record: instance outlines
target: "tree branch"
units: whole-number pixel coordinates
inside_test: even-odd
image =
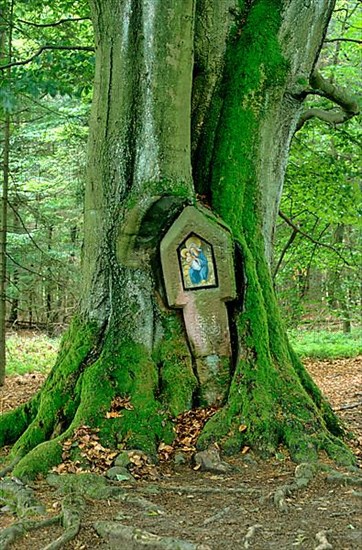
[[[322,247],[327,248],[333,251],[343,262],[345,264],[350,267],[354,266],[348,262],[341,254],[338,250],[331,245],[321,242],[315,239],[311,236],[305,232],[296,225],[286,215],[279,211],[279,216],[291,227],[297,232],[315,244]]]
[[[45,51],[50,50],[64,50],[73,51],[71,50],[80,51],[87,51],[94,52],[94,47],[88,46],[62,46],[50,45],[46,45],[39,48],[33,55],[26,59],[21,61],[12,62],[5,65],[0,66],[0,70],[4,70],[11,67],[25,65],[31,62]]]
[[[300,292],[300,299],[303,299],[305,296],[310,284],[310,273],[314,257],[318,248],[318,244],[316,243],[315,242],[308,262],[306,273],[304,277],[303,284],[302,288]],[[320,240],[323,236],[330,226],[329,222],[324,228],[323,228],[318,237],[317,242],[320,242]],[[313,227],[313,232],[316,227],[318,223],[317,219]]]
[[[325,43],[340,42],[350,42],[360,44],[362,44],[362,40],[355,39],[341,38],[330,38],[332,39],[328,39],[324,40]]]
[[[12,202],[8,201],[8,205],[9,205],[13,212],[20,222],[21,225],[25,231],[30,240],[33,244],[46,258],[50,258],[49,253],[43,250],[37,243],[32,236],[19,213],[14,207],[11,203]],[[52,260],[62,264],[61,260],[54,258]]]
[[[326,110],[318,108],[312,108],[302,112],[298,121],[296,128],[296,132],[301,129],[306,122],[311,119],[316,117],[330,124],[340,124],[359,114],[360,110],[357,100],[353,96],[348,93],[347,89],[339,86],[330,82],[315,70],[310,79],[310,83],[315,94],[328,99],[339,106],[341,110]]]
[[[298,232],[294,227],[293,230],[290,236],[281,253],[278,261],[273,274],[273,280],[275,279],[282,262],[287,251],[294,241],[298,233]]]
[[[23,270],[39,277],[44,281],[50,281],[56,284],[61,288],[67,288],[66,284],[61,282],[52,276],[48,276],[26,267],[22,265],[13,258],[15,257],[11,256],[7,251],[6,255],[9,260],[14,264]],[[73,296],[72,292],[71,295]]]
[[[86,17],[82,18],[66,18],[52,23],[48,23],[42,24],[24,20],[20,19],[17,20],[21,23],[22,23],[39,28],[55,27],[64,23],[71,22],[88,21],[92,20],[90,18]]]

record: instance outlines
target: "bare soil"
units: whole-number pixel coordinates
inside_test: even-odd
[[[125,500],[113,498],[98,500],[85,496],[85,507],[81,514],[81,527],[77,536],[63,546],[66,550],[101,549],[153,549],[164,548],[175,549],[223,550],[228,547],[259,549],[354,550],[362,547],[362,530],[361,513],[362,481],[361,472],[339,469],[339,480],[327,469],[320,468],[306,488],[295,489],[295,466],[282,448],[276,457],[267,461],[258,460],[249,453],[226,461],[233,467],[233,472],[223,475],[200,471],[187,464],[179,466],[167,464],[160,467],[158,478],[151,481],[141,479],[131,484],[127,482],[112,482],[115,486],[123,488],[129,498]],[[349,443],[361,466],[362,459],[362,357],[330,361],[306,361],[306,367],[354,436]],[[0,410],[5,411],[28,399],[41,383],[43,378],[37,374],[25,377],[10,377],[0,392]],[[31,531],[8,547],[18,550],[42,550],[64,532],[59,525]],[[36,498],[45,505],[47,517],[60,513],[62,497],[42,479],[32,485]],[[124,533],[107,539],[98,536],[94,524],[100,521],[112,521],[116,529],[125,529]],[[17,520],[11,510],[0,510],[0,528],[4,529]],[[335,469],[326,457],[321,457],[324,463]],[[132,530],[134,536],[127,540],[127,534]]]

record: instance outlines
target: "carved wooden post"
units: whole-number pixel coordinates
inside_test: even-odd
[[[232,355],[228,317],[226,302],[235,299],[236,295],[233,255],[233,243],[229,230],[207,209],[187,206],[173,224],[161,242],[161,259],[168,303],[169,307],[182,308],[186,330],[194,358],[200,386],[200,397],[203,404],[216,404],[222,401],[227,391],[230,379],[231,355]]]

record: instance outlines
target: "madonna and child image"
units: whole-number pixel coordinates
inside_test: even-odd
[[[216,286],[215,269],[211,245],[204,241],[196,235],[192,233],[186,240],[179,249],[180,261],[184,288],[189,289],[201,287]]]

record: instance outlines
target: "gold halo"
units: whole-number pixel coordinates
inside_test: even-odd
[[[191,252],[186,248],[183,248],[180,253],[182,258],[184,259],[186,258],[186,254]]]
[[[193,245],[196,247],[201,248],[201,244],[202,244],[201,240],[197,237],[196,236],[192,236],[188,238],[185,243],[186,247],[189,248]]]

